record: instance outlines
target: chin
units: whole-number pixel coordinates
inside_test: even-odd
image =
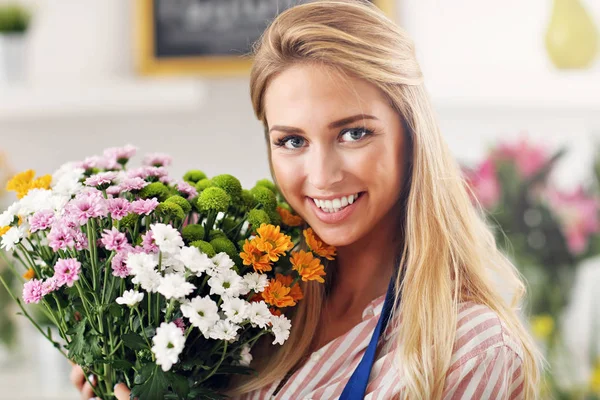
[[[350,232],[349,233],[347,228],[343,228],[343,232],[337,232],[341,229],[330,227],[325,227],[317,225],[311,226],[313,230],[325,243],[339,248],[350,245],[356,241],[355,235]]]

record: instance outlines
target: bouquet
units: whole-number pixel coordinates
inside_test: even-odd
[[[499,246],[511,257],[526,279],[528,284],[527,313],[530,317],[531,328],[538,341],[545,350],[553,368],[566,365],[568,355],[561,337],[560,319],[571,297],[573,284],[578,266],[582,261],[600,255],[600,156],[596,161],[592,184],[576,186],[573,190],[565,191],[554,186],[549,177],[566,151],[562,149],[551,153],[543,147],[523,139],[515,143],[502,143],[492,149],[486,159],[474,168],[465,168],[464,172],[475,201],[481,205],[494,229]],[[559,384],[557,376],[547,375],[546,398],[577,398],[595,391],[600,399],[600,365],[596,359],[600,354],[590,354],[590,365],[598,365],[596,375],[588,387],[567,389]]]
[[[319,239],[287,205],[272,182],[262,179],[250,190],[245,190],[234,176],[223,174],[208,179],[200,170],[188,171],[180,181],[170,178],[166,168],[172,161],[164,154],[147,154],[141,167],[127,169],[128,163],[137,151],[133,146],[106,149],[102,155],[63,165],[54,174],[36,178],[32,170],[17,174],[6,187],[17,192],[18,200],[0,215],[1,248],[11,252],[16,262],[12,267],[23,282],[21,299],[12,294],[23,314],[68,358],[97,378],[96,395],[106,400],[113,396],[113,386],[124,381],[140,399],[176,399],[223,398],[222,392],[232,374],[249,374],[252,347],[263,335],[272,335],[272,345],[281,345],[287,340],[292,325],[286,314],[303,298],[299,280],[324,282],[323,258],[334,259],[335,249]],[[60,334],[60,343],[36,323],[26,308],[27,303],[39,303]],[[312,251],[297,250],[300,235],[304,235]]]

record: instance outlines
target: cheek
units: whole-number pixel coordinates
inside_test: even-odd
[[[301,185],[302,181],[302,169],[293,162],[286,159],[280,159],[275,155],[272,159],[272,165],[274,174],[281,192],[284,197],[288,202],[293,203],[296,195],[297,197],[303,187]]]

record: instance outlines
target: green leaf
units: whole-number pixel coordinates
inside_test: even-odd
[[[160,400],[164,399],[164,395],[169,386],[169,383],[165,375],[160,366],[150,364],[143,367],[140,373],[143,383],[133,386],[132,391],[132,396],[140,399],[149,400]],[[137,375],[135,381],[139,381],[138,377]],[[147,372],[151,369],[150,373]],[[144,379],[147,375],[148,377]]]
[[[144,340],[139,334],[131,332],[120,336],[123,341],[125,346],[133,350],[143,350],[149,348]]]
[[[186,399],[190,391],[190,387],[189,384],[188,379],[182,376],[173,373],[169,373],[168,378],[170,382],[171,387],[176,394],[177,394],[180,399]]]

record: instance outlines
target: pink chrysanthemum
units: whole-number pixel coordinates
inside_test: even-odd
[[[73,229],[72,232],[75,242],[75,250],[80,251],[88,248],[88,239],[86,235],[79,229]]]
[[[73,220],[77,221],[81,225],[85,225],[90,218],[106,217],[108,213],[108,209],[106,201],[102,196],[98,196],[92,193],[86,193],[84,192],[68,203],[65,207],[68,214]]]
[[[42,295],[44,296],[57,290],[60,286],[55,276],[49,278],[42,282]]]
[[[106,190],[107,194],[113,196],[118,196],[122,191],[121,186],[119,185],[112,185],[114,186],[109,186]]]
[[[131,204],[127,199],[121,198],[116,198],[107,200],[108,204],[108,210],[114,220],[120,220],[127,215],[128,215],[131,209]]]
[[[171,165],[172,161],[172,157],[170,155],[162,153],[150,153],[145,156],[143,161],[143,165],[149,166],[160,167],[165,167]]]
[[[146,181],[140,177],[128,177],[123,180],[119,186],[122,192],[127,192],[140,190],[149,184],[150,183]]]
[[[173,321],[173,322],[177,327],[181,329],[181,330],[185,335],[185,332],[186,326],[184,321],[183,318],[178,318]]]
[[[91,176],[84,181],[85,185],[92,187],[97,187],[103,185],[109,185],[113,183],[117,176],[117,172],[102,172]]]
[[[159,203],[156,198],[148,199],[142,200],[142,199],[131,202],[131,212],[140,215],[144,214],[145,215],[149,215],[157,207]]]
[[[158,253],[159,249],[157,245],[155,244],[152,232],[153,231],[149,230],[142,237],[142,247],[145,252],[150,253]]]
[[[128,254],[132,251],[131,247],[127,247],[127,248],[119,252],[115,255],[111,261],[112,273],[113,276],[116,276],[121,278],[125,278],[131,274],[131,270],[127,267],[126,262]]]
[[[187,197],[187,199],[190,199],[198,195],[198,193],[195,187],[186,182],[182,180],[179,180],[176,185],[177,189],[179,192]]]
[[[30,230],[31,234],[37,231],[45,230],[51,227],[55,219],[55,215],[53,211],[49,210],[40,210],[33,215],[29,218]]]
[[[104,245],[107,250],[116,251],[120,251],[124,249],[128,244],[126,235],[113,227],[111,230],[105,229],[103,234],[102,234],[100,242]]]
[[[23,290],[23,294],[22,294],[24,302],[28,304],[33,303],[39,303],[43,296],[42,281],[38,279],[32,279],[24,284]]]
[[[120,163],[125,163],[135,155],[137,151],[136,147],[128,144],[123,147],[116,147],[105,149],[103,153],[105,158],[113,159]]]
[[[73,248],[75,245],[75,238],[73,234],[74,231],[70,228],[62,221],[58,222],[60,223],[55,223],[52,227],[47,237],[50,247],[56,252],[60,249],[64,250],[68,248]]]
[[[55,272],[54,276],[59,286],[67,285],[68,287],[72,287],[79,278],[79,274],[81,269],[81,264],[75,259],[59,259],[54,267]]]

